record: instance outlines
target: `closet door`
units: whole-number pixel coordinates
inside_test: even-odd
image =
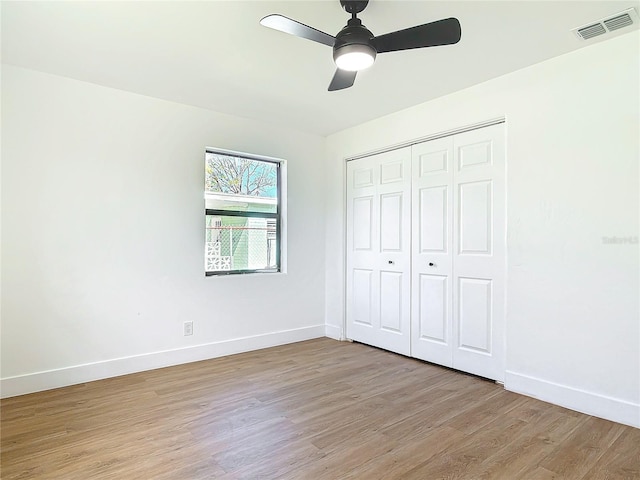
[[[453,334],[455,342],[453,361],[454,368],[500,381],[504,380],[506,238],[505,156],[503,123],[453,136],[454,185],[454,216],[455,220],[453,242]]]
[[[408,147],[348,162],[347,167],[347,267],[346,296],[347,338],[410,356],[410,291],[411,151]]]
[[[503,125],[501,124],[415,145],[412,149],[412,316],[411,338],[412,356],[435,363],[500,381],[504,380],[505,252],[505,162]]]
[[[412,343],[412,356],[449,367],[453,367],[453,315],[452,292],[453,252],[453,137],[447,137],[412,146]]]

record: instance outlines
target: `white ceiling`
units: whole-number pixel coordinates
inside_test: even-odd
[[[258,22],[266,14],[279,13],[334,35],[344,26],[349,17],[336,0],[308,1],[236,1],[44,2],[2,1],[2,62],[230,114],[263,120],[323,136],[601,41],[633,30],[637,25],[587,41],[578,40],[569,30],[634,6],[640,12],[637,0],[577,1],[419,1],[373,0],[359,18],[376,35],[448,17],[458,17],[462,26],[462,41],[456,45],[381,54],[372,68],[358,74],[354,88],[328,93],[327,87],[335,70],[331,48],[263,27]]]

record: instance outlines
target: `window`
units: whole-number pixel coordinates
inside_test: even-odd
[[[237,273],[268,272],[281,272],[281,234],[282,226],[281,189],[282,161],[224,151],[207,150],[205,156],[205,272],[207,276]]]

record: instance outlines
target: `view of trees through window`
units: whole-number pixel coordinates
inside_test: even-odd
[[[232,155],[226,153],[207,151],[205,158],[205,205],[206,215],[205,270],[207,275],[227,273],[242,273],[256,271],[279,271],[279,239],[280,215],[278,187],[279,183],[279,162]]]
[[[210,192],[254,196],[275,197],[277,180],[277,164],[264,162],[243,158],[217,154],[207,153],[206,170],[206,180],[205,191]]]

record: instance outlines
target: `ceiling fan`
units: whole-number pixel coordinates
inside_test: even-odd
[[[333,48],[333,55],[337,68],[328,90],[333,91],[351,87],[354,83],[357,71],[364,69],[372,65],[377,54],[410,49],[455,44],[461,39],[461,29],[459,21],[455,18],[449,18],[401,30],[375,37],[356,16],[367,7],[368,0],[340,0],[341,5],[351,16],[346,25],[335,37],[279,14],[267,15],[259,22],[264,26],[329,46]]]

